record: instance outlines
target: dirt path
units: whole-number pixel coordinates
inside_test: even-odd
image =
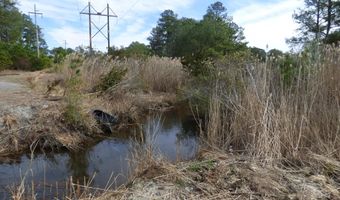
[[[37,96],[33,94],[33,92],[28,86],[25,82],[25,78],[26,78],[31,74],[22,73],[21,74],[7,75],[0,75],[0,105],[3,106],[8,106],[21,104],[26,103],[31,103],[31,100]]]
[[[0,76],[0,133],[5,134],[11,129],[19,129],[30,124],[30,120],[34,117],[34,115],[42,109],[49,107],[51,103],[44,98],[44,94],[30,88],[29,80],[31,80],[40,74],[37,72],[8,72],[6,73],[1,73]]]
[[[50,73],[42,72],[18,72],[1,72],[0,75],[0,162],[11,162],[11,159],[18,159],[24,152],[29,152],[32,144],[39,144],[39,148],[59,146],[71,146],[75,135],[66,133],[62,134],[58,127],[58,122],[60,115],[61,101],[51,101],[45,93],[46,91],[48,80],[56,75]]]

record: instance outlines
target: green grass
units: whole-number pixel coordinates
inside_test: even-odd
[[[214,168],[214,163],[217,161],[213,160],[206,160],[208,161],[194,162],[188,167],[188,170],[194,172],[198,172],[204,170],[209,170],[213,168]]]

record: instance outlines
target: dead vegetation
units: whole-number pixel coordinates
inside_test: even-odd
[[[89,127],[83,127],[84,130],[79,129],[79,127],[71,126],[67,123],[59,108],[60,104],[57,104],[44,109],[41,109],[39,113],[35,114],[28,125],[24,126],[18,126],[18,124],[12,126],[8,124],[16,120],[8,117],[6,123],[7,130],[3,132],[0,136],[1,147],[0,150],[0,157],[4,159],[9,156],[12,157],[29,151],[32,145],[37,146],[37,151],[53,151],[64,150],[75,151],[84,146],[88,140],[92,140],[91,138],[100,132],[97,128],[94,121],[88,120]],[[86,129],[90,127],[91,122],[93,125],[91,129]]]
[[[314,174],[315,171],[309,168],[286,168],[282,166],[270,166],[266,165],[260,160],[254,160],[252,157],[206,151],[202,150],[200,155],[197,160],[190,162],[182,162],[175,165],[162,160],[159,161],[155,160],[137,176],[129,185],[129,187],[112,192],[107,192],[103,195],[95,199],[101,200],[108,199],[205,199],[209,200],[214,199],[336,199],[340,198],[339,187],[339,183],[333,176],[329,176],[325,174]],[[322,160],[323,165],[327,165],[325,160]],[[340,166],[337,165],[338,170]]]
[[[308,161],[309,153],[321,155],[338,160],[340,156],[339,148],[340,144],[340,125],[340,84],[339,79],[340,75],[339,60],[339,49],[330,47],[319,53],[323,56],[314,61],[310,58],[298,58],[300,64],[296,66],[296,74],[291,76],[292,83],[288,84],[284,82],[283,76],[274,60],[270,60],[265,63],[256,63],[245,65],[240,71],[232,70],[237,74],[233,74],[239,82],[232,90],[228,89],[227,80],[232,79],[223,77],[217,79],[211,96],[206,134],[207,141],[213,147],[225,150],[243,151],[257,159],[261,159],[269,164],[274,164],[278,161],[287,159],[298,163]],[[220,68],[231,69],[235,67],[224,63]]]
[[[77,87],[71,94],[77,92],[82,98],[82,104],[87,110],[95,109],[101,109],[110,113],[114,113],[122,118],[128,117],[136,121],[147,110],[161,110],[170,106],[176,102],[176,93],[184,84],[186,75],[179,60],[175,60],[167,58],[163,58],[151,57],[145,60],[126,59],[122,60],[114,60],[110,57],[101,56],[86,58],[79,55],[72,55],[67,58],[63,64],[55,70],[62,74],[67,84],[76,76],[78,81]],[[69,93],[66,90],[66,95]]]

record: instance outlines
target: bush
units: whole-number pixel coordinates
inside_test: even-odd
[[[36,70],[40,70],[51,67],[52,65],[52,60],[48,57],[45,55],[41,55],[41,57],[39,58],[35,57],[31,58],[32,65],[30,69],[28,69],[34,71]]]
[[[120,82],[126,74],[127,73],[127,69],[123,68],[113,67],[109,73],[102,77],[98,86],[96,87],[101,91],[105,91],[110,88],[114,86]]]
[[[11,57],[6,47],[7,45],[2,44],[4,43],[0,43],[0,71],[6,69],[11,68],[9,67],[13,64],[11,58]]]
[[[8,69],[21,70],[30,70],[28,71],[40,70],[51,66],[51,59],[46,56],[47,55],[42,54],[40,58],[37,58],[36,53],[35,51],[29,49],[24,47],[20,44],[13,44],[0,42],[0,70]]]
[[[281,71],[281,75],[283,79],[285,85],[291,85],[293,81],[297,79],[299,71],[299,62],[295,55],[285,54],[279,63],[280,71]]]
[[[119,59],[126,58],[145,59],[149,56],[151,55],[151,51],[150,47],[142,43],[137,42],[133,42],[127,47],[110,47],[108,54],[115,58],[121,58]]]
[[[66,105],[63,114],[64,119],[67,124],[75,129],[83,128],[86,127],[85,123],[85,117],[83,113],[82,114],[81,102],[80,104],[81,98],[81,94],[79,90],[79,88],[82,83],[82,82],[79,69],[73,65],[70,64],[68,68],[69,68],[69,72],[68,70],[69,76],[66,82],[66,89],[65,93],[66,97]],[[71,63],[76,63],[79,61],[76,59],[71,59]]]

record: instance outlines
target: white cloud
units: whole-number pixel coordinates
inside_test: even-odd
[[[176,10],[177,8],[188,7],[195,1],[193,0],[128,0],[124,1],[120,0],[91,0],[90,2],[95,9],[100,12],[106,8],[107,4],[109,4],[113,11],[118,15],[118,19],[112,19],[110,24],[111,28],[112,45],[119,46],[123,45],[126,46],[132,42],[137,40],[141,42],[146,42],[146,39],[150,32],[153,24],[146,25],[146,21],[151,17],[157,13],[166,9],[171,9]],[[44,19],[39,21],[39,25],[45,29],[46,35],[46,40],[50,46],[63,46],[63,42],[65,39],[71,48],[81,45],[88,45],[88,20],[87,16],[78,14],[88,5],[88,0],[61,0],[57,1],[35,0],[19,0],[20,9],[25,13],[33,11],[33,5],[36,4],[39,11],[44,13]],[[93,46],[101,50],[105,50],[107,45],[104,37],[100,34],[93,38]],[[93,20],[99,28],[106,24],[106,18],[103,17],[93,16]],[[93,33],[97,32],[97,29],[93,27]],[[106,34],[106,29],[103,30]]]
[[[291,37],[294,33],[296,26],[292,19],[292,14],[294,10],[303,5],[303,0],[290,0],[274,1],[229,0],[226,4],[227,8],[232,7],[235,11],[229,14],[234,17],[234,21],[245,29],[244,33],[250,46],[256,46],[264,49],[268,43],[270,48],[276,48],[284,50],[288,50],[285,39]],[[126,46],[133,41],[147,42],[146,39],[149,35],[152,27],[154,27],[160,12],[166,9],[171,9],[182,16],[187,16],[187,12],[196,14],[193,10],[208,3],[206,0],[187,0],[91,0],[91,3],[96,10],[101,11],[106,8],[107,2],[119,18],[111,20],[111,44],[117,46]],[[75,47],[81,45],[88,45],[88,20],[87,16],[78,13],[87,6],[89,0],[61,0],[57,1],[37,0],[19,0],[21,10],[25,13],[33,10],[33,5],[36,4],[39,11],[44,13],[44,18],[39,20],[39,24],[44,30],[48,44],[52,47],[60,45],[63,46],[63,41],[66,40],[69,47]],[[93,46],[102,50],[106,50],[106,39],[98,34],[93,41]],[[106,23],[106,18],[94,16],[93,19],[99,28]],[[92,32],[96,32],[95,27]],[[176,12],[181,9],[180,13]],[[201,17],[204,13],[199,14]],[[215,2],[211,0],[211,3]]]
[[[52,1],[46,2],[46,0],[21,0],[19,3],[21,11],[25,13],[32,12],[34,11],[34,5],[35,3],[38,11],[43,13],[44,18],[55,20],[55,22],[63,24],[67,21],[78,21],[79,19],[79,14],[77,6],[77,3],[70,3],[63,1]]]
[[[59,46],[64,46],[64,42],[66,39],[67,43],[67,46],[73,48],[74,48],[80,45],[84,45],[86,46],[88,42],[88,34],[85,32],[75,28],[67,26],[63,27],[57,28],[55,28],[48,31],[47,30],[47,34],[51,36]]]
[[[254,46],[259,47],[265,49],[268,43],[269,49],[275,48],[280,49],[285,51],[290,50],[284,40],[294,35],[294,32],[297,27],[296,23],[293,21],[292,16],[293,12],[299,7],[303,6],[303,0],[287,0],[276,3],[263,3],[251,4],[247,6],[240,9],[233,13],[234,21],[245,29],[244,32],[246,39],[249,43],[250,46]]]
[[[118,0],[91,0],[91,6],[99,12],[105,9],[108,3],[113,11],[120,17],[131,19],[136,19],[137,16],[142,16],[146,14],[165,10],[166,9],[171,9],[175,10],[179,8],[188,6],[195,2],[192,0],[124,0],[126,1]],[[61,0],[57,1],[35,0],[19,0],[20,9],[27,14],[29,11],[33,11],[33,5],[36,4],[39,11],[44,12],[46,17],[58,20],[67,21],[77,21],[79,18],[79,14],[88,4],[88,0]]]
[[[127,46],[133,41],[138,41],[143,43],[147,43],[147,37],[149,36],[150,32],[151,31],[146,31],[136,34],[127,34],[123,33],[113,38],[112,37],[113,43],[118,44],[125,46]],[[118,46],[117,44],[116,46]]]

